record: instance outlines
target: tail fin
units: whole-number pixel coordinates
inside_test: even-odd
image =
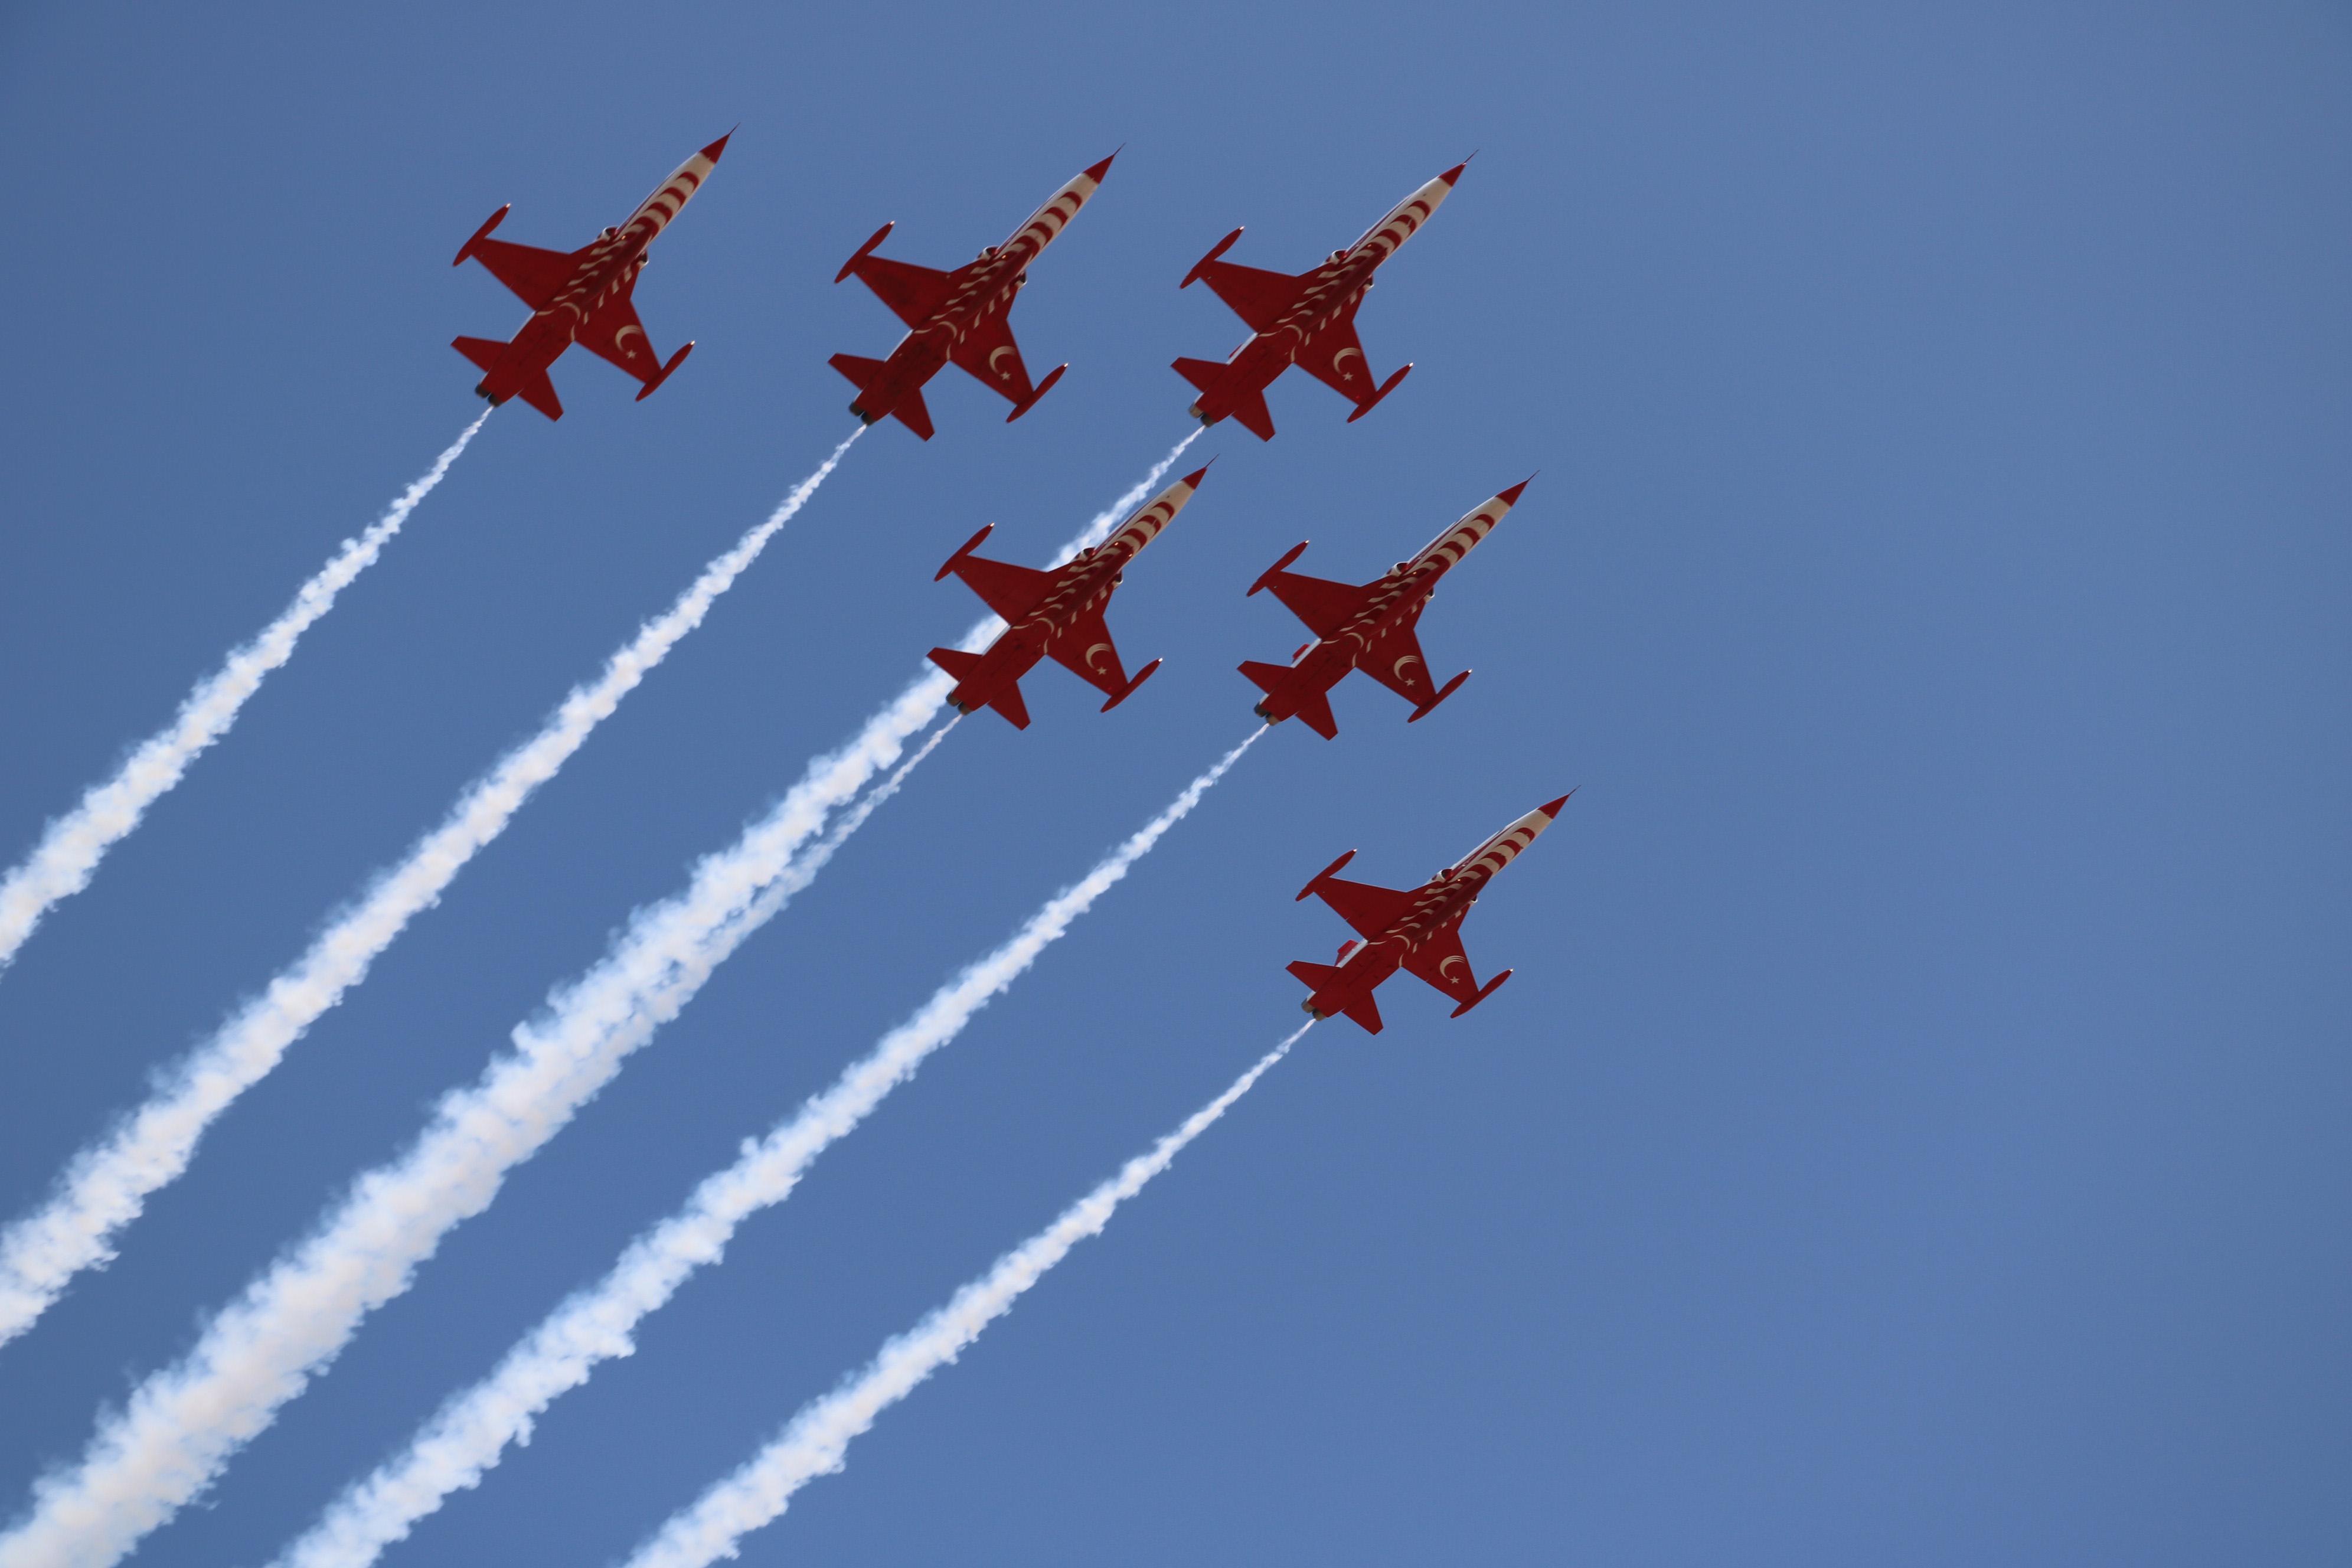
[[[1292,712],[1284,717],[1297,717],[1308,728],[1328,740],[1336,738],[1336,722],[1329,705],[1328,691],[1303,690],[1295,693],[1292,699]],[[1261,661],[1244,661],[1239,668],[1240,672],[1264,691],[1272,694],[1282,681],[1292,673],[1292,668]]]
[[[545,370],[541,369],[524,379],[517,394],[524,402],[551,420],[560,420],[563,411]]]
[[[883,417],[896,416],[919,437],[927,441],[934,436],[934,428],[919,389],[911,389],[902,395],[895,406],[877,413],[863,405],[863,398],[852,400],[851,411],[869,425]],[[883,367],[883,362],[844,353],[830,356],[828,363],[857,387],[861,395],[871,385]]]
[[[928,655],[929,660],[951,677],[960,681],[968,677],[982,662],[981,655],[961,650],[944,647],[933,647]]]
[[[836,353],[829,357],[828,363],[850,381],[861,392],[866,388],[882,367],[882,362],[843,353]]]
[[[1270,441],[1276,433],[1262,390],[1237,401],[1232,416],[1262,441]]]
[[[453,346],[478,368],[488,373],[509,345],[504,342],[470,337],[460,336],[453,341]]]
[[[927,655],[932,662],[961,685],[982,664],[983,656],[953,648],[935,647]],[[989,700],[986,705],[1020,729],[1028,728],[1030,719],[1016,681],[1011,682]]]
[[[890,412],[923,440],[932,439],[934,427],[920,389],[910,389],[901,395]]]
[[[1310,987],[1318,997],[1341,973],[1339,967],[1299,961],[1287,964],[1287,971]],[[1367,992],[1344,1005],[1342,1014],[1373,1035],[1382,1031],[1383,1023],[1371,993]]]
[[[1173,362],[1173,368],[1201,392],[1208,393],[1223,375],[1227,367],[1222,363],[1189,358],[1180,358]]]
[[[1263,690],[1270,693],[1274,691],[1281,679],[1289,673],[1288,667],[1259,661],[1245,661],[1239,666],[1239,671]]]

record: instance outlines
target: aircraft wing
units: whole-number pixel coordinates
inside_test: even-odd
[[[1370,940],[1378,938],[1407,912],[1414,899],[1413,893],[1325,876],[1311,889],[1360,935]]]
[[[634,309],[630,292],[625,291],[608,300],[580,327],[573,341],[643,383],[653,384],[659,376],[660,363]]]
[[[989,388],[1019,405],[1034,400],[1035,392],[1009,326],[1009,311],[994,311],[981,319],[956,346],[950,356],[953,363]]]
[[[1416,635],[1422,607],[1418,606],[1364,651],[1358,662],[1360,668],[1419,709],[1432,704],[1438,696]]]
[[[1295,363],[1357,405],[1362,406],[1374,399],[1378,384],[1370,373],[1354,326],[1354,310],[1352,307],[1345,315],[1321,331],[1299,351]]]
[[[1268,574],[1262,581],[1282,604],[1320,638],[1331,636],[1361,608],[1368,595],[1368,586],[1348,584],[1297,574],[1278,571]]]
[[[1299,277],[1220,261],[1211,261],[1200,268],[1199,276],[1255,332],[1267,331],[1297,300],[1303,281]]]
[[[577,269],[578,258],[575,255],[485,238],[475,241],[469,254],[535,311],[545,308]]]
[[[859,258],[852,270],[908,327],[919,326],[940,308],[952,288],[955,274],[869,255]]]
[[[1053,580],[1052,573],[968,554],[958,556],[950,570],[973,590],[996,615],[1009,622],[1018,621],[1042,601]]]
[[[1482,998],[1456,927],[1433,938],[1404,958],[1403,967],[1465,1009]]]
[[[1087,613],[1063,628],[1048,645],[1046,652],[1057,662],[1108,696],[1117,697],[1128,690],[1128,678],[1100,608]]]

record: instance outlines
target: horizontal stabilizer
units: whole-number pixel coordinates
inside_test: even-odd
[[[1188,358],[1180,358],[1173,362],[1173,368],[1199,391],[1205,394],[1213,388],[1227,369],[1223,363]]]
[[[982,655],[947,647],[933,647],[928,655],[929,660],[950,676],[960,681],[968,677],[982,662]]]
[[[502,342],[461,336],[453,341],[453,346],[478,368],[486,372],[489,371],[509,345]]]
[[[1299,961],[1287,964],[1288,973],[1311,987],[1318,997],[1321,996],[1342,973],[1339,967]],[[1383,1024],[1372,994],[1368,991],[1343,1005],[1341,1013],[1373,1035],[1381,1032]]]
[[[1330,708],[1328,691],[1302,692],[1297,700],[1296,716],[1308,728],[1326,740],[1337,739],[1336,719]]]
[[[1262,441],[1270,441],[1276,432],[1262,389],[1236,401],[1232,416]]]
[[[829,357],[828,363],[850,381],[861,393],[868,386],[882,368],[882,362],[845,353],[836,353]]]
[[[920,389],[910,389],[902,395],[889,412],[926,442],[933,437],[934,427]]]
[[[1260,661],[1245,661],[1238,667],[1240,672],[1261,689],[1269,693],[1275,690],[1278,682],[1289,673],[1289,667]]]
[[[541,369],[524,378],[517,394],[524,402],[551,420],[560,420],[563,411],[545,370]]]

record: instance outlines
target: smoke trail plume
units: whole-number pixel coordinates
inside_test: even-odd
[[[758,1211],[785,1200],[819,1153],[855,1128],[933,1051],[950,1042],[984,1005],[1004,990],[1192,808],[1265,731],[1262,727],[1183,790],[1168,807],[1037,911],[1009,941],[944,984],[925,1005],[764,1139],[747,1143],[736,1163],[702,1182],[683,1208],[634,1242],[602,1282],[569,1300],[511,1351],[488,1378],[446,1404],[399,1456],[348,1491],[278,1559],[280,1568],[364,1568],[455,1491],[476,1485],[511,1443],[527,1440],[535,1420],[558,1395],[586,1382],[598,1363],[631,1352],[637,1323],[664,1305],[698,1268],[718,1261],[738,1226]]]
[[[0,1539],[0,1568],[111,1563],[204,1488],[346,1342],[366,1312],[399,1292],[447,1229],[487,1206],[508,1169],[536,1151],[696,994],[717,964],[818,872],[845,836],[838,832],[809,848],[831,812],[902,756],[908,740],[938,714],[953,682],[929,666],[925,674],[876,714],[845,747],[816,760],[782,800],[729,848],[700,862],[686,892],[638,912],[611,953],[577,982],[551,997],[546,1016],[515,1031],[516,1053],[495,1063],[478,1085],[446,1097],[427,1131],[399,1162],[366,1175],[313,1237],[283,1258],[214,1320],[182,1363],[144,1382],[123,1412],[106,1417],[78,1466],[37,1482],[32,1511]],[[1066,553],[1106,537],[1192,442],[1190,435],[1136,487],[1087,525]],[[983,647],[1003,623],[986,618],[966,640]]]
[[[630,1558],[625,1568],[699,1568],[738,1552],[742,1536],[777,1518],[806,1481],[844,1468],[848,1443],[869,1428],[881,1411],[903,1398],[940,1366],[953,1360],[1079,1242],[1100,1232],[1121,1203],[1134,1195],[1247,1091],[1313,1026],[1310,1019],[1153,1148],[1127,1165],[907,1333],[887,1343],[871,1363],[832,1393],[806,1405],[769,1446],[672,1519]]]
[[[141,743],[110,778],[92,787],[71,812],[52,821],[28,858],[0,879],[0,972],[5,970],[51,906],[85,888],[103,854],[137,826],[147,807],[174,786],[195,758],[226,733],[267,676],[288,661],[302,634],[331,608],[339,593],[370,565],[453,465],[490,415],[487,407],[370,528],[344,544],[320,571],[302,585],[285,612],[191,691],[170,725]]]
[[[48,1204],[0,1234],[0,1345],[24,1331],[60,1294],[74,1274],[109,1259],[114,1233],[136,1217],[149,1195],[184,1173],[204,1131],[237,1097],[277,1066],[288,1047],[352,987],[417,913],[433,904],[471,858],[500,833],[533,790],[551,778],[677,643],[699,625],[709,608],[839,464],[861,426],[765,520],[714,561],[674,604],[614,655],[598,681],[575,689],[538,732],[467,789],[446,819],[319,936],[305,953],[168,1074],[149,1100],[98,1144],[78,1154]]]
[[[273,1067],[304,1029],[345,993],[415,915],[432,903],[471,857],[500,832],[530,792],[552,774],[707,611],[839,463],[856,432],[770,516],[711,563],[675,604],[614,656],[598,682],[574,690],[541,731],[467,790],[446,820],[314,942],[307,953],[176,1069],[153,1098],[104,1142],[78,1158],[50,1204],[0,1236],[0,1341],[22,1331],[58,1296],[75,1271],[105,1259],[113,1233],[137,1215],[147,1195],[183,1172],[208,1122]],[[226,1344],[209,1336],[181,1371],[149,1381],[126,1414],[105,1425],[79,1471],[40,1482],[34,1514],[0,1541],[0,1562],[110,1561],[202,1484],[214,1463],[167,1459],[142,1447],[152,1422],[205,1421],[206,1414],[171,1405],[168,1389],[199,1385]],[[249,1404],[212,1408],[228,1447],[258,1408]],[[234,1307],[215,1324],[233,1340],[249,1321]],[[442,1108],[446,1131],[467,1125],[455,1099]],[[490,1103],[467,1111],[500,1118],[504,1107]],[[364,1180],[352,1205],[361,1206],[373,1190]]]

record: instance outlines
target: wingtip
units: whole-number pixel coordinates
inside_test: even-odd
[[[1567,802],[1577,792],[1573,788],[1570,792],[1540,807],[1549,820],[1555,819]]]

